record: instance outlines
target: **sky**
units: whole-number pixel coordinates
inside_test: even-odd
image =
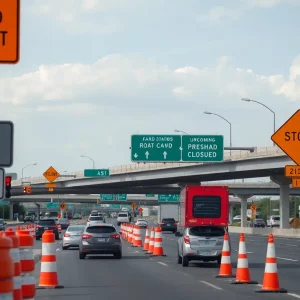
[[[130,164],[130,139],[132,134],[174,134],[175,128],[191,134],[213,134],[224,135],[225,146],[229,146],[229,126],[221,118],[203,113],[209,111],[221,115],[232,123],[232,145],[236,147],[263,147],[272,146],[273,114],[259,104],[240,101],[242,97],[250,98],[268,105],[276,114],[276,128],[280,127],[300,106],[300,42],[298,30],[300,26],[300,0],[212,0],[208,1],[190,0],[183,1],[177,0],[23,0],[21,15],[21,49],[20,62],[15,65],[0,65],[0,120],[12,120],[15,125],[14,165],[6,171],[18,173],[20,179],[22,167],[34,163],[38,164],[24,169],[24,177],[39,176],[51,165],[59,171],[75,172],[92,167],[92,161],[79,156],[86,155],[94,159],[97,169]]]

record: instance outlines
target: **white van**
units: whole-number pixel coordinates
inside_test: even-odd
[[[120,212],[118,215],[117,220],[117,224],[119,227],[121,223],[130,223],[130,217],[128,212]]]
[[[280,215],[273,215],[267,218],[267,226],[272,228],[275,227],[280,227]]]

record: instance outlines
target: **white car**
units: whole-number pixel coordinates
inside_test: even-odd
[[[96,224],[101,224],[105,223],[105,221],[103,217],[101,216],[90,216],[88,220],[87,221],[87,226],[98,225]]]
[[[135,226],[136,225],[137,226],[146,228],[148,226],[148,222],[144,219],[137,219]]]
[[[117,225],[120,226],[122,222],[123,223],[130,223],[130,217],[128,212],[121,212],[118,214],[117,221]]]

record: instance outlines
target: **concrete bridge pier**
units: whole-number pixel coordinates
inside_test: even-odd
[[[237,195],[241,200],[241,227],[246,227],[248,226],[247,221],[247,200],[253,196],[254,195]]]
[[[271,176],[270,178],[273,182],[277,183],[280,187],[280,228],[282,229],[286,229],[290,228],[289,221],[289,213],[290,213],[289,209],[290,203],[290,189],[291,179],[285,177],[285,176],[281,175],[277,175],[275,176]]]
[[[234,218],[233,213],[234,204],[230,203],[229,204],[229,223],[232,224],[233,220],[233,216]]]

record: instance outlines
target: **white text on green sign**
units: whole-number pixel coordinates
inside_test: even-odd
[[[200,162],[198,161],[205,162],[218,162],[223,161],[224,157],[224,140],[223,136],[219,135],[183,135],[182,138],[182,161],[187,162],[195,161]]]
[[[110,173],[109,169],[85,169],[84,172],[84,177],[109,177],[110,175]]]
[[[178,194],[159,194],[158,197],[158,202],[180,202],[180,195]]]
[[[100,199],[104,201],[114,201],[115,199],[114,194],[100,194]]]
[[[180,161],[181,157],[181,137],[178,135],[131,135],[131,160],[134,161]]]
[[[117,196],[117,200],[120,201],[127,201],[127,194],[118,194]]]

